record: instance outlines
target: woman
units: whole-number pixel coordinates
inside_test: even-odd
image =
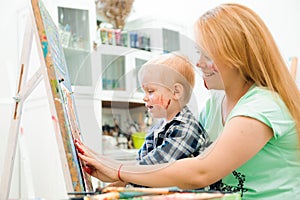
[[[244,6],[236,4],[223,4],[209,11],[199,18],[195,25],[196,39],[201,55],[197,66],[202,70],[207,87],[214,89],[224,89],[224,94],[213,95],[207,105],[206,110],[202,115],[206,120],[204,124],[210,134],[216,134],[211,131],[221,131],[215,142],[201,156],[179,160],[171,164],[166,164],[150,166],[127,166],[96,156],[83,145],[77,144],[83,154],[79,156],[89,167],[90,174],[104,181],[114,181],[119,179],[129,182],[152,187],[175,186],[183,188],[202,188],[221,179],[220,189],[224,191],[239,191],[245,199],[295,199],[300,196],[300,150],[299,145],[300,123],[300,95],[297,87],[290,75],[283,59],[269,31],[261,19],[251,10]],[[222,81],[217,84],[211,81],[219,75]],[[212,113],[215,117],[213,121],[208,121]]]

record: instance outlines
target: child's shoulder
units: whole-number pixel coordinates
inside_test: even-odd
[[[185,106],[184,106],[180,112],[174,117],[172,121],[178,121],[182,124],[191,124],[189,125],[193,124],[194,126],[198,126],[199,123],[196,117],[187,105]]]

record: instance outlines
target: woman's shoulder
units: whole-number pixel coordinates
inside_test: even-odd
[[[264,87],[252,86],[249,90],[239,101],[235,107],[231,112],[230,117],[241,115],[247,116],[258,119],[266,123],[270,123],[272,121],[283,121],[287,120],[291,121],[292,119],[288,110],[285,104],[277,93],[270,90]]]
[[[254,85],[248,91],[240,100],[239,103],[241,103],[253,106],[258,105],[258,106],[261,105],[266,104],[264,105],[268,107],[271,106],[276,106],[274,107],[281,106],[279,107],[285,106],[281,98],[277,93],[270,90],[264,87],[261,87]]]
[[[252,86],[249,90],[239,101],[230,114],[227,121],[236,116],[246,116],[260,121],[268,126],[272,128],[275,136],[276,137],[283,135],[291,131],[294,132],[295,122],[292,117],[287,107],[284,102],[281,98],[279,94],[268,89],[263,87]]]

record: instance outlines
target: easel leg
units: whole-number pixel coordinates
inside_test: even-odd
[[[15,103],[13,111],[13,114],[10,126],[9,134],[7,143],[7,147],[5,157],[5,162],[3,168],[3,173],[1,177],[0,189],[0,199],[2,200],[8,199],[10,190],[12,173],[14,164],[16,149],[18,140],[18,136],[20,123],[22,110],[22,106],[25,99],[19,99],[18,96],[26,82],[27,75],[28,69],[27,71],[31,51],[31,47],[33,39],[33,33],[31,21],[27,19],[27,23],[23,41],[22,51],[21,58],[21,64],[19,76],[18,80],[19,80],[17,91],[17,95],[15,98]]]

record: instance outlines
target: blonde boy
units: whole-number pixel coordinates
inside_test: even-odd
[[[142,66],[138,74],[140,82],[144,91],[145,95],[143,99],[149,112],[153,118],[160,118],[160,121],[149,130],[144,143],[138,153],[137,159],[140,165],[149,165],[169,162],[188,157],[198,155],[201,148],[205,148],[208,144],[208,138],[207,134],[201,125],[189,109],[187,105],[190,99],[195,83],[195,74],[193,66],[185,56],[177,53],[168,53],[160,56],[149,61]]]

